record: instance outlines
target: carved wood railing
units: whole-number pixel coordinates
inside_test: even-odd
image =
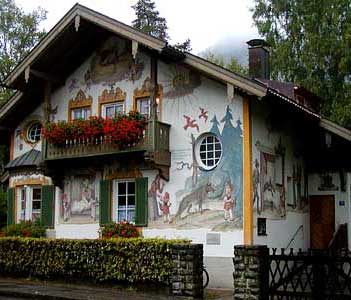
[[[120,147],[113,143],[108,136],[99,139],[81,140],[67,140],[65,146],[58,146],[44,142],[43,143],[43,156],[44,160],[53,160],[75,158],[112,154],[125,153],[139,151],[146,151],[153,158],[155,153],[169,153],[169,135],[170,125],[156,121],[149,121],[144,131],[144,138],[139,142],[132,145],[124,145]]]

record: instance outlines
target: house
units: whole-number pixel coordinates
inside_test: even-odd
[[[240,76],[189,53],[178,51],[161,41],[77,3],[14,69],[3,84],[17,91],[0,111],[0,121],[2,140],[9,136],[11,160],[6,167],[8,184],[8,224],[41,218],[47,228],[47,235],[54,238],[98,238],[101,225],[111,221],[129,220],[140,227],[145,237],[187,238],[204,245],[205,260],[210,273],[221,272],[221,278],[211,277],[212,285],[232,287],[232,257],[234,244],[266,244],[270,247],[291,248],[327,247],[340,225],[350,222],[351,161],[349,155],[351,148],[351,132],[321,117],[319,112],[320,98],[298,85],[269,80],[269,53],[264,42],[256,40],[249,41],[250,78]],[[148,119],[141,140],[127,130],[122,145],[109,134],[96,136],[92,130],[82,135],[67,137],[60,141],[42,137],[43,124],[61,124],[61,129],[70,122],[100,115],[104,119],[135,109]]]

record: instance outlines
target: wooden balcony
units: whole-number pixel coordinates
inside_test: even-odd
[[[157,121],[149,121],[144,131],[144,137],[139,143],[131,145],[124,145],[123,147],[119,147],[110,141],[109,137],[103,137],[99,139],[83,141],[71,140],[67,140],[65,146],[58,146],[44,142],[42,145],[43,161],[47,162],[60,160],[64,160],[88,157],[107,156],[125,154],[138,152],[142,152],[146,161],[151,163],[157,167],[161,168],[170,166],[169,135],[170,125]]]

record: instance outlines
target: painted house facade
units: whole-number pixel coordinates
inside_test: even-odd
[[[237,75],[189,53],[179,52],[161,41],[80,5],[75,5],[5,80],[5,84],[17,91],[0,112],[0,125],[7,130],[1,132],[11,140],[11,160],[6,168],[9,183],[8,224],[40,218],[47,227],[48,236],[56,238],[98,238],[101,226],[107,222],[128,220],[141,227],[144,237],[187,238],[203,245],[208,264],[214,269],[227,269],[228,283],[218,281],[217,286],[231,286],[233,244],[266,244],[271,247],[292,248],[327,247],[339,225],[350,222],[351,183],[350,162],[351,138],[350,131],[321,118],[318,109],[320,99],[299,86],[271,81],[268,77],[268,53],[264,45],[257,40],[250,43],[250,69],[253,80]],[[136,143],[116,146],[105,136],[93,139],[78,140],[73,138],[62,145],[55,145],[41,137],[44,123],[88,119],[93,116],[108,118],[135,110],[147,118],[142,139]],[[323,238],[318,235],[321,231],[326,233]]]

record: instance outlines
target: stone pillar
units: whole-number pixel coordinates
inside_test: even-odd
[[[171,287],[171,294],[175,296],[186,296],[196,298],[203,298],[203,275],[202,271],[203,263],[203,244],[179,244],[177,245],[173,245],[171,250],[172,254],[173,265],[172,272],[170,279]]]
[[[234,271],[233,275],[234,279],[234,300],[245,299],[256,300],[268,300],[269,298],[268,292],[269,288],[269,249],[265,246],[258,245],[252,246],[241,246],[234,246]]]

